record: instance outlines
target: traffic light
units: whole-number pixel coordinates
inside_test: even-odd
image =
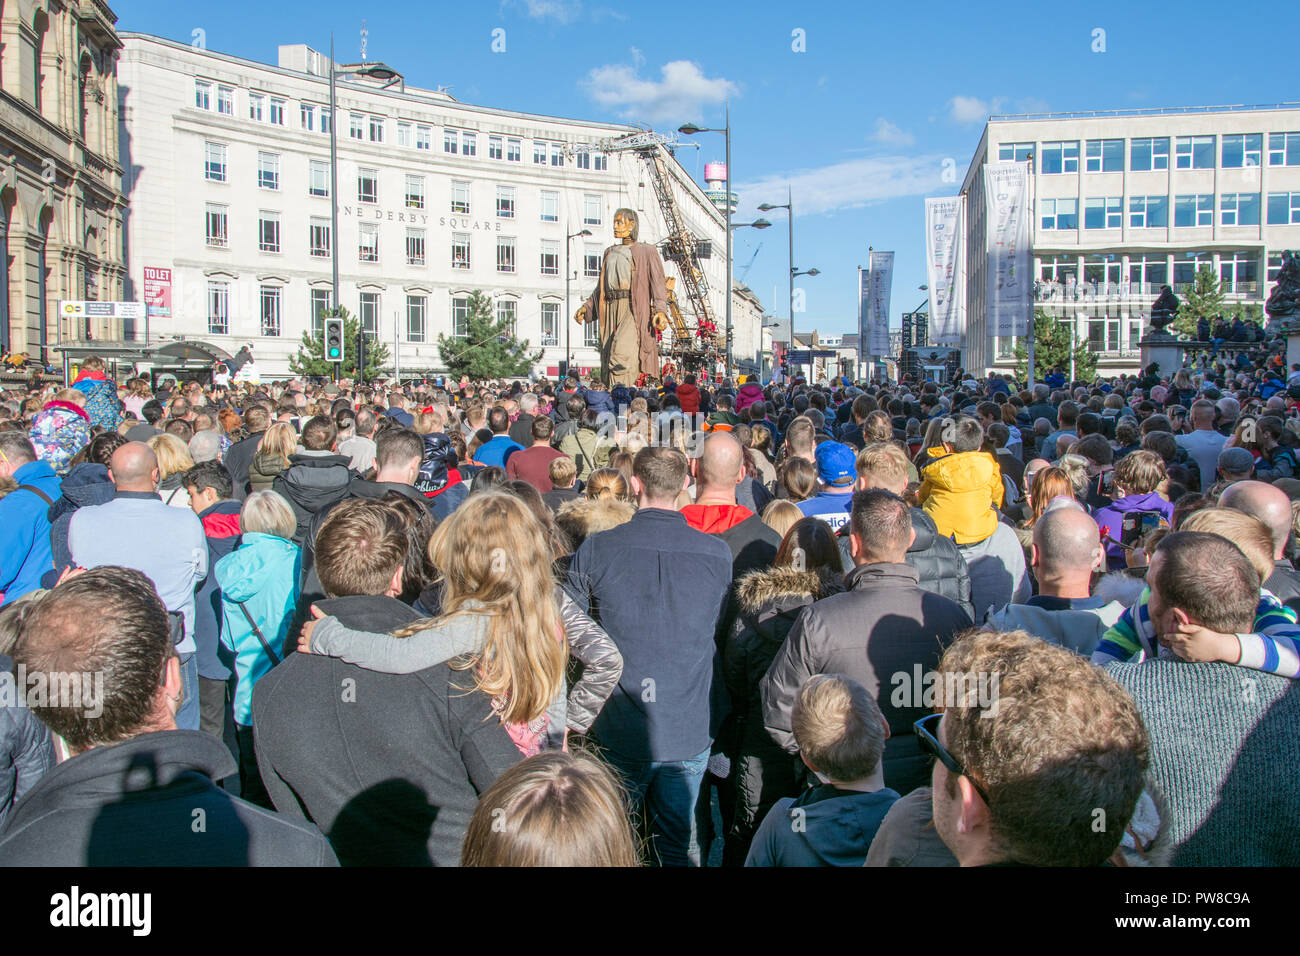
[[[364,375],[366,363],[366,344],[367,334],[363,331],[359,331],[357,335],[356,344],[356,352],[357,358],[356,362],[358,383],[364,384]]]
[[[324,318],[324,357],[326,361],[341,363],[344,359],[344,323],[342,318]]]

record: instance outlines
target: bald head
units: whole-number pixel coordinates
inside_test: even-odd
[[[743,451],[737,439],[727,432],[715,432],[704,441],[698,468],[698,480],[704,490],[734,497],[735,487],[743,477]]]
[[[116,450],[111,457],[109,467],[110,477],[118,491],[147,492],[155,492],[158,481],[158,464],[154,451],[146,444],[139,442],[129,442]]]
[[[1268,526],[1271,533],[1275,560],[1282,558],[1292,525],[1292,513],[1290,500],[1286,493],[1273,485],[1258,481],[1249,480],[1235,482],[1224,491],[1220,498],[1219,506],[1233,509],[1254,516]]]
[[[1099,528],[1095,520],[1081,508],[1072,506],[1050,509],[1035,524],[1033,532],[1034,554],[1034,570],[1042,594],[1063,597],[1086,597],[1089,592],[1091,572],[1101,564],[1102,556]]]

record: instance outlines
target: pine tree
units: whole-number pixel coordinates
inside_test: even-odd
[[[1202,267],[1196,272],[1192,288],[1186,291],[1173,325],[1174,330],[1185,338],[1195,339],[1198,321],[1203,317],[1210,321],[1211,328],[1215,324],[1217,317],[1225,312],[1225,302],[1220,282],[1210,267]]]
[[[1060,368],[1069,374],[1071,353],[1071,333],[1069,327],[1038,309],[1035,314],[1034,336],[1035,360],[1035,382],[1041,382],[1053,368]],[[1075,381],[1091,381],[1096,369],[1096,355],[1087,346],[1086,342],[1079,341],[1074,347]],[[1027,351],[1022,341],[1015,346],[1016,374],[1021,380],[1025,379],[1027,364]]]
[[[509,320],[496,318],[491,299],[480,291],[475,291],[469,297],[464,336],[449,336],[439,335],[437,344],[443,364],[452,377],[468,376],[471,380],[495,379],[527,375],[543,353],[529,351],[528,341],[516,339]]]
[[[323,321],[321,331],[305,331],[297,354],[289,359],[290,369],[297,375],[305,376],[332,377],[335,364],[324,359],[324,337]],[[352,316],[345,307],[332,310],[323,310],[320,318],[341,317],[344,321],[344,360],[340,365],[341,378],[355,379],[357,371],[357,338],[361,328],[359,319]],[[374,379],[389,361],[389,352],[385,345],[373,336],[366,348],[365,377],[367,381]]]

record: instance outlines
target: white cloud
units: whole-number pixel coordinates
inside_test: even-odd
[[[950,118],[955,122],[962,124],[983,123],[994,110],[999,101],[995,100],[991,102],[972,96],[956,95],[949,102]]]
[[[513,5],[523,7],[526,13],[530,18],[539,20],[552,19],[562,24],[566,24],[575,21],[580,16],[582,8],[581,0],[513,0]]]
[[[903,197],[923,195],[942,188],[943,157],[939,155],[907,156],[891,155],[848,160],[822,167],[797,170],[786,175],[772,175],[755,181],[738,183],[736,187],[743,205],[780,201],[788,187],[792,190],[797,215],[803,216],[855,208]]]
[[[721,77],[707,78],[698,65],[689,61],[680,60],[667,63],[661,69],[661,79],[657,81],[642,78],[634,67],[624,64],[612,64],[594,68],[582,83],[591,99],[601,106],[616,111],[625,118],[651,123],[674,122],[698,119],[701,106],[720,103],[738,91],[737,85]]]
[[[913,134],[903,130],[885,118],[881,117],[876,120],[874,131],[869,137],[875,142],[888,145],[899,146],[911,145],[914,141]]]

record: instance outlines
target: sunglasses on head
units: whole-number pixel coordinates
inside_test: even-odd
[[[914,722],[914,731],[923,752],[941,762],[948,771],[958,776],[966,776],[985,804],[991,806],[988,796],[980,784],[964,767],[939,741],[937,736],[939,724],[943,717],[943,713],[933,713]]]

